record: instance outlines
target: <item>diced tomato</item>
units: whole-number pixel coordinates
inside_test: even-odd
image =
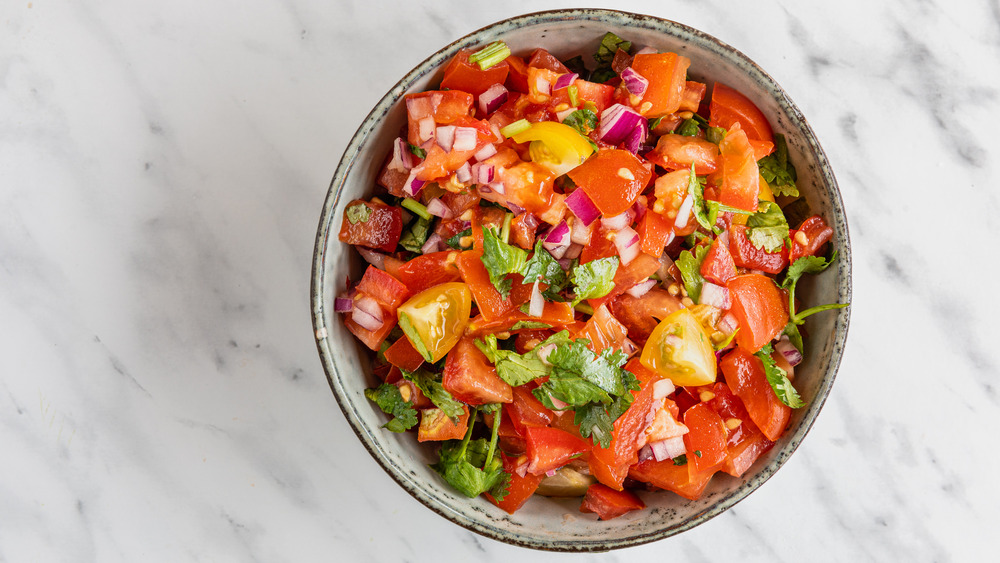
[[[457,266],[461,274],[463,280],[468,286],[481,315],[487,320],[495,320],[504,318],[515,306],[509,299],[503,298],[490,281],[489,275],[481,260],[482,250],[469,250],[461,253],[456,261]]]
[[[700,272],[703,277],[711,282],[719,285],[723,285],[730,279],[736,275],[736,266],[725,237],[719,236],[712,243],[700,267]]]
[[[608,107],[613,104],[614,100],[615,87],[607,84],[601,84],[578,79],[573,82],[577,92],[577,108],[588,102],[594,103],[594,111],[598,115]],[[571,107],[568,88],[554,91],[549,106],[554,109],[564,105]]]
[[[784,245],[779,252],[771,252],[755,247],[746,234],[747,226],[733,224],[729,231],[729,250],[735,265],[743,268],[762,271],[774,274],[781,273],[788,265],[788,252]]]
[[[803,221],[798,230],[791,233],[792,247],[789,253],[789,263],[794,263],[798,258],[816,255],[820,248],[833,237],[833,229],[827,225],[823,218],[815,214]]]
[[[682,237],[692,233],[698,226],[697,222],[689,216],[684,226],[676,226],[676,220],[679,209],[687,197],[690,178],[690,170],[675,170],[657,178],[654,184],[654,191],[656,199],[651,208],[654,212],[663,216],[671,225],[675,236]]]
[[[627,265],[619,265],[613,278],[614,286],[608,294],[601,298],[589,299],[588,302],[592,307],[596,308],[609,302],[637,284],[647,279],[660,268],[660,261],[645,253],[641,253]]]
[[[544,49],[538,47],[532,54],[527,66],[546,69],[559,74],[568,73],[569,70],[561,61]]]
[[[554,413],[543,405],[524,385],[512,388],[513,399],[512,403],[505,405],[504,409],[508,414],[513,425],[521,436],[525,436],[526,429],[530,427],[541,427],[548,426],[555,418]]]
[[[440,408],[421,409],[421,418],[418,430],[418,441],[422,442],[429,441],[442,441],[463,438],[468,429],[470,414],[468,408],[463,405],[464,412],[459,418],[458,423],[453,422]]]
[[[393,384],[398,388],[403,399],[412,403],[414,408],[421,409],[429,408],[433,407],[433,403],[425,396],[413,382],[402,378],[399,369],[395,367],[394,375],[398,378]]]
[[[609,448],[604,448],[597,444],[592,447],[589,465],[592,474],[603,484],[617,490],[621,490],[624,479],[628,473],[628,468],[638,462],[638,438],[645,428],[646,420],[652,405],[653,385],[660,377],[636,360],[631,360],[624,368],[635,374],[640,382],[640,390],[632,392],[634,399],[632,405],[614,422],[611,442]]]
[[[398,368],[412,372],[419,368],[423,364],[424,360],[420,353],[414,349],[408,338],[404,336],[399,339],[385,350],[384,355],[387,361]]]
[[[773,143],[773,134],[770,124],[759,108],[744,95],[732,88],[718,82],[714,84],[710,106],[710,114],[709,125],[715,127],[722,127],[731,131],[734,125],[738,123],[749,138]]]
[[[689,111],[697,113],[707,90],[707,84],[690,81],[686,81],[684,89],[682,93],[680,106],[677,111]]]
[[[398,306],[407,300],[411,294],[406,285],[389,274],[373,266],[369,265],[357,286],[357,291],[370,295],[393,314]]]
[[[725,355],[720,362],[720,367],[730,388],[740,398],[753,421],[768,440],[775,441],[780,437],[790,418],[791,409],[780,401],[767,380],[762,362],[750,352],[742,348],[736,348]]]
[[[692,465],[692,471],[700,472],[717,470],[726,459],[727,433],[724,423],[720,416],[707,405],[702,402],[688,409],[684,414],[683,421],[690,431],[683,437],[687,451],[687,462]]]
[[[650,54],[639,54],[634,57],[632,63],[632,69],[648,80],[649,84],[637,108],[646,118],[656,118],[676,112],[680,107],[686,85],[686,74],[691,61],[686,57],[672,53],[652,53]]]
[[[551,92],[560,73],[543,68],[535,67],[529,65],[527,74],[528,90],[528,98],[530,102],[537,104],[545,104],[551,99]]]
[[[640,238],[640,247],[643,252],[656,258],[661,256],[672,231],[672,221],[669,221],[664,217],[658,213],[646,211],[639,223],[637,231]]]
[[[490,403],[509,403],[513,400],[511,386],[499,378],[494,367],[476,346],[472,337],[464,336],[448,354],[443,374],[442,386],[457,399],[467,404],[475,406]]]
[[[606,349],[621,349],[627,336],[627,328],[613,316],[604,304],[595,309],[594,313],[586,323],[583,329],[574,335],[574,339],[583,338],[590,340],[589,347],[596,352]]]
[[[707,405],[721,417],[727,427],[727,443],[730,447],[740,443],[755,432],[759,432],[746,410],[742,402],[732,391],[726,383],[720,381],[708,386],[697,387],[697,396],[701,397],[706,391],[711,394],[711,398],[702,402]],[[734,419],[740,423],[734,427],[730,427],[730,421]]]
[[[645,504],[633,492],[614,489],[599,483],[589,486],[579,511],[586,513],[597,513],[599,520],[609,520],[623,515],[628,512],[645,508]]]
[[[527,64],[524,59],[515,55],[511,55],[506,60],[509,66],[509,71],[506,84],[510,90],[524,94],[528,93],[527,76]]]
[[[399,270],[405,262],[391,255],[385,255],[383,259],[383,268],[385,272],[398,279],[399,279]]]
[[[344,243],[372,248],[390,252],[395,251],[398,242],[402,231],[402,216],[399,208],[374,201],[368,202],[361,200],[354,200],[348,204],[345,210],[339,235],[339,240]],[[353,208],[357,209],[358,213],[347,214]],[[354,206],[361,206],[366,207],[367,211],[362,210]],[[355,217],[356,222],[351,220],[351,216]]]
[[[534,323],[543,323],[557,329],[569,328],[575,325],[574,311],[570,304],[565,302],[545,302],[542,315],[538,317],[533,317],[520,311],[516,306],[517,301],[513,300],[516,291],[512,290],[512,301],[516,304],[508,314],[489,321],[481,315],[471,320],[467,333],[474,335],[479,335],[503,332],[517,333],[532,330],[537,327]],[[512,285],[518,291],[531,291],[531,285],[522,285],[517,282]]]
[[[485,70],[481,69],[477,63],[469,63],[469,57],[474,51],[467,49],[462,49],[456,55],[446,66],[441,84],[442,89],[456,90],[470,93],[477,97],[495,84],[503,84],[507,78],[509,67],[507,61],[502,61]]]
[[[474,243],[474,249],[483,249],[483,228],[490,228],[498,233],[504,220],[505,212],[495,207],[476,207],[474,210],[470,228]]]
[[[757,161],[771,154],[774,150],[774,144],[770,142],[757,140],[753,139],[749,139],[749,142],[752,148],[754,155],[754,159]]]
[[[383,325],[374,331],[366,329],[357,324],[349,314],[344,319],[345,327],[371,350],[376,351],[380,349],[382,343],[386,338],[396,323],[396,318],[392,316],[385,317]]]
[[[535,236],[538,224],[537,218],[534,218],[533,214],[527,213],[522,213],[511,220],[511,243],[523,249],[528,250],[533,249],[535,242]]]
[[[752,353],[756,352],[778,335],[788,323],[788,314],[784,300],[773,280],[769,277],[758,274],[746,274],[732,278],[726,283],[732,302],[731,312],[737,320],[739,329],[735,337],[738,346]]]
[[[719,199],[720,203],[748,211],[756,211],[758,203],[759,185],[759,170],[753,150],[744,131],[740,128],[739,124],[734,124],[719,145],[720,155],[722,180]]]
[[[391,150],[389,156],[384,164],[377,181],[378,185],[385,187],[390,194],[397,197],[405,197],[404,187],[406,182],[409,177],[409,170],[401,169],[389,166],[392,156]]]
[[[624,212],[632,206],[640,192],[648,185],[652,175],[640,159],[628,151],[616,149],[602,149],[585,162],[568,173],[577,186],[585,191],[599,211],[608,218]]]
[[[502,458],[504,470],[511,475],[511,479],[507,494],[502,501],[498,501],[488,493],[486,495],[489,501],[510,514],[514,514],[536,491],[544,476],[526,473],[522,477],[517,470],[520,463],[527,463],[526,457],[510,457],[504,454]]]
[[[555,192],[553,185],[555,177],[549,170],[534,162],[522,162],[505,170],[503,175],[504,193],[502,197],[507,202],[516,204],[545,222],[554,225],[559,223],[563,219],[566,210],[565,201],[566,196]]]
[[[713,473],[709,471],[703,472],[692,471],[692,465],[688,463],[683,465],[675,465],[672,460],[656,461],[655,458],[650,458],[630,468],[629,477],[675,493],[690,500],[697,500],[704,491],[712,477]]]
[[[429,128],[438,125],[447,125],[453,123],[462,117],[469,117],[473,112],[474,97],[470,93],[454,90],[430,91],[407,95],[405,99],[408,121],[408,130],[407,139],[410,144],[420,147],[429,137]],[[421,135],[422,127],[424,135]]]
[[[532,474],[539,475],[559,468],[590,449],[590,444],[584,440],[565,431],[549,427],[525,427],[526,452],[529,462],[527,472]]]
[[[418,293],[435,285],[461,280],[461,275],[456,264],[458,252],[451,250],[420,255],[404,263],[399,269],[399,280],[414,294]]]
[[[663,318],[682,307],[679,298],[672,296],[665,290],[654,287],[641,297],[637,298],[627,294],[622,294],[618,296],[609,303],[610,308],[615,317],[627,328],[629,338],[639,346],[643,346],[649,336]]]
[[[493,132],[489,122],[484,120],[478,120],[468,117],[460,117],[453,122],[455,126],[476,129],[477,143],[474,148],[466,150],[460,150],[453,148],[449,151],[445,151],[437,142],[430,142],[422,145],[426,150],[426,158],[414,169],[417,179],[429,181],[443,178],[458,170],[478,151],[495,140]]]
[[[767,438],[759,429],[753,428],[754,432],[736,445],[730,445],[727,449],[727,460],[722,469],[726,473],[735,477],[740,477],[762,455],[771,449],[775,443]]]
[[[649,160],[668,170],[689,170],[694,163],[696,175],[705,175],[716,171],[718,167],[718,159],[720,152],[719,145],[698,137],[675,134],[667,134],[660,137],[654,150],[644,156]]]

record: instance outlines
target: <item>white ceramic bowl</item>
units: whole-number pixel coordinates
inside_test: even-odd
[[[385,416],[364,397],[364,389],[376,383],[369,369],[368,353],[345,328],[332,306],[334,294],[348,275],[357,280],[364,268],[355,250],[337,240],[344,203],[372,194],[381,163],[405,119],[403,95],[437,87],[445,65],[460,48],[482,46],[501,38],[518,54],[541,46],[562,58],[582,54],[589,63],[603,33],[610,31],[639,45],[676,52],[690,58],[692,79],[709,83],[719,80],[749,96],[767,116],[776,132],[785,133],[791,158],[798,171],[798,185],[813,211],[823,215],[835,230],[832,241],[840,256],[828,272],[802,280],[799,293],[807,304],[851,301],[851,258],[846,219],[836,181],[822,149],[800,111],[769,76],[742,53],[704,33],[678,23],[657,18],[609,10],[581,9],[536,13],[505,20],[476,31],[440,49],[403,77],[374,107],[351,140],[337,168],[323,208],[316,241],[312,277],[312,313],[318,348],[332,391],[358,438],[393,480],[430,509],[457,524],[494,539],[531,548],[565,551],[600,551],[641,544],[677,534],[714,517],[740,501],[777,471],[804,438],[830,391],[840,361],[849,322],[849,308],[810,317],[804,362],[796,370],[795,384],[808,405],[795,411],[784,437],[740,479],[718,473],[701,499],[691,502],[667,491],[639,493],[649,508],[607,522],[579,513],[579,499],[560,500],[534,497],[516,515],[509,515],[482,498],[470,499],[455,491],[427,466],[435,460],[434,448],[419,444],[411,434],[398,435],[381,429]]]

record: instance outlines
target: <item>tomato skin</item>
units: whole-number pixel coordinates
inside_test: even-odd
[[[503,467],[511,475],[511,480],[507,494],[502,501],[498,501],[486,492],[486,496],[489,501],[510,514],[514,514],[534,493],[545,476],[526,473],[522,476],[517,473],[518,466],[522,463],[526,463],[526,459],[508,456],[502,453]]]
[[[503,407],[508,414],[514,427],[521,436],[525,438],[527,429],[531,427],[544,427],[550,425],[555,418],[555,414],[538,400],[526,386],[519,386],[512,389],[513,401]]]
[[[734,124],[739,124],[750,139],[773,143],[773,133],[769,122],[757,106],[745,96],[736,90],[721,83],[714,84],[710,106],[710,114],[709,125],[713,127],[722,127],[730,131]]]
[[[791,414],[791,409],[780,401],[767,381],[762,362],[753,354],[742,348],[736,348],[725,355],[720,362],[720,367],[730,388],[742,401],[750,417],[768,440],[777,441],[787,425]]]
[[[469,56],[475,51],[468,49],[461,49],[446,66],[440,88],[471,93],[477,97],[495,84],[503,84],[508,76],[509,66],[505,60],[485,70],[480,69],[478,64],[468,62]]]
[[[730,279],[725,286],[729,289],[732,302],[730,312],[737,318],[739,330],[734,338],[738,346],[752,353],[756,352],[778,335],[788,323],[788,315],[782,295],[771,278],[760,274],[745,274]]]
[[[468,408],[463,405],[464,412],[456,423],[449,418],[439,408],[421,409],[421,418],[418,430],[418,442],[433,441],[442,441],[463,438],[468,429],[470,414]]]
[[[643,252],[658,259],[662,254],[672,231],[672,222],[668,220],[658,213],[652,212],[647,210],[640,221],[637,229],[640,239],[640,247]]]
[[[537,48],[532,54],[528,62],[528,66],[538,68],[546,69],[559,74],[568,73],[569,69],[557,58],[543,48]]]
[[[458,251],[451,250],[420,255],[402,264],[398,271],[399,280],[414,294],[439,284],[457,281],[461,279],[461,275],[456,265]]]
[[[509,403],[513,401],[511,386],[498,377],[495,368],[475,345],[472,337],[464,336],[448,354],[443,374],[442,386],[458,400],[473,406],[491,403]]]
[[[701,496],[712,477],[713,472],[694,472],[690,463],[678,466],[674,464],[672,460],[656,461],[655,458],[650,458],[630,468],[629,477],[675,493],[690,500],[696,500]]]
[[[736,266],[728,244],[724,236],[719,236],[712,243],[700,267],[700,272],[703,277],[711,282],[719,285],[723,285],[730,279],[736,275]]]
[[[563,219],[566,209],[565,200],[566,196],[555,192],[553,183],[556,176],[546,168],[535,162],[522,162],[505,170],[503,175],[504,193],[500,198],[504,201],[516,204],[548,224],[556,225]]]
[[[357,286],[357,291],[371,296],[385,308],[394,313],[398,306],[407,300],[411,294],[407,287],[400,281],[391,275],[373,266],[369,265]]]
[[[577,79],[573,83],[577,90],[577,107],[581,106],[586,102],[590,102],[594,104],[595,108],[595,113],[598,115],[614,103],[615,87],[607,84],[603,84]],[[553,92],[548,106],[554,110],[564,104],[568,107],[571,105],[567,87]]]
[[[745,132],[740,129],[739,124],[734,124],[719,145],[720,153],[722,183],[720,187],[719,201],[726,205],[753,212],[757,210],[759,191],[759,168],[752,148]]]
[[[384,355],[387,361],[391,364],[401,369],[412,372],[419,368],[423,364],[424,359],[417,350],[413,347],[408,338],[404,337],[400,338],[387,349],[385,350]]]
[[[725,462],[727,451],[727,431],[722,418],[705,403],[700,403],[688,409],[684,414],[683,421],[690,431],[683,436],[687,452],[687,461],[692,467],[692,471],[699,472],[716,470]],[[701,452],[700,456],[694,452]]]
[[[637,107],[640,113],[648,119],[664,116],[678,111],[682,102],[684,90],[686,86],[686,74],[691,61],[687,58],[673,53],[639,54],[634,57],[630,67],[649,81],[649,85]]]
[[[345,326],[349,331],[371,350],[378,351],[382,343],[386,338],[396,323],[394,317],[387,318],[383,325],[375,331],[372,331],[360,326],[349,315],[344,318]]]
[[[633,493],[629,491],[616,490],[600,483],[589,486],[580,508],[581,513],[596,513],[599,519],[604,521],[619,517],[633,510],[639,510],[645,508],[645,504]]]
[[[694,164],[696,175],[705,175],[714,172],[718,169],[719,146],[711,142],[701,138],[676,134],[666,134],[659,138],[655,149],[646,155],[647,159],[670,171],[679,170],[690,170],[692,164]]]
[[[727,460],[722,469],[726,473],[735,477],[740,477],[749,469],[758,458],[772,448],[775,443],[767,438],[761,431],[755,428],[753,433],[735,445],[730,445],[727,449]]]
[[[605,349],[621,349],[627,336],[627,328],[613,316],[604,304],[595,309],[594,313],[587,321],[583,329],[574,335],[573,339],[584,338],[590,341],[589,348],[597,353]]]
[[[492,320],[488,320],[481,315],[471,320],[467,333],[476,336],[504,332],[519,333],[535,329],[525,328],[514,329],[515,325],[520,322],[540,322],[548,324],[557,329],[569,328],[575,325],[573,309],[568,302],[545,302],[542,317],[532,317],[520,311],[516,305],[508,314]],[[520,291],[531,291],[531,285],[522,285],[518,282],[514,282],[514,288]],[[512,290],[512,297],[516,292]]]
[[[563,466],[574,458],[590,449],[590,444],[584,440],[560,429],[548,427],[525,427],[526,452],[529,462],[527,472],[536,475],[540,475]]]
[[[345,209],[358,205],[365,205],[371,212],[367,221],[352,223],[345,212],[342,220],[342,224],[339,236],[340,241],[348,244],[376,249],[386,252],[394,252],[402,232],[402,216],[399,208],[372,201],[354,200],[347,205]]]
[[[458,268],[464,281],[468,286],[482,316],[488,321],[501,319],[509,313],[515,306],[510,299],[504,299],[491,283],[488,273],[481,259],[483,253],[480,249],[461,252],[456,262]]]
[[[778,252],[774,253],[755,247],[746,235],[747,227],[743,225],[733,224],[729,231],[729,251],[735,265],[743,268],[762,271],[773,274],[777,274],[783,271],[788,265],[788,252],[784,247]]]
[[[627,294],[621,294],[609,303],[611,312],[626,327],[629,338],[639,346],[643,346],[652,332],[663,318],[681,308],[681,303],[679,298],[672,296],[665,290],[654,287],[641,297],[637,298]]]
[[[515,55],[511,55],[506,60],[509,66],[509,71],[506,84],[509,90],[524,94],[528,93],[527,73],[528,66],[524,59]]]
[[[833,230],[818,214],[805,219],[797,231],[790,233],[792,247],[789,253],[789,262],[794,263],[798,258],[816,255],[820,248],[832,238]],[[804,245],[800,239],[805,239]]]
[[[697,113],[707,90],[707,84],[691,81],[686,81],[684,89],[682,93],[680,105],[678,111],[689,111]]]
[[[609,217],[623,213],[631,207],[640,193],[648,184],[652,175],[640,159],[628,151],[617,149],[602,149],[584,163],[569,172],[569,176],[579,188],[583,189],[598,209],[604,216]]]

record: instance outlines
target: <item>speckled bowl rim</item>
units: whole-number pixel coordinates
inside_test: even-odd
[[[672,536],[701,524],[729,509],[763,484],[789,459],[811,428],[830,392],[841,362],[849,325],[850,308],[841,309],[834,324],[836,331],[830,359],[815,396],[810,402],[800,424],[793,433],[782,437],[784,443],[776,456],[752,478],[719,500],[708,509],[668,527],[619,539],[569,540],[564,542],[509,533],[455,513],[425,497],[398,473],[403,470],[382,457],[366,435],[372,430],[365,427],[342,396],[343,390],[338,382],[340,375],[330,349],[330,338],[325,327],[325,258],[331,222],[339,206],[342,188],[367,138],[411,84],[440,67],[464,46],[488,43],[502,37],[506,31],[529,25],[541,25],[572,20],[607,21],[653,30],[689,41],[694,40],[743,66],[752,79],[772,94],[795,128],[803,132],[808,149],[814,154],[819,167],[820,185],[825,186],[832,207],[827,210],[840,256],[833,268],[837,273],[839,303],[850,303],[852,295],[850,239],[840,191],[826,155],[801,112],[784,91],[766,72],[743,53],[712,36],[683,24],[658,17],[606,9],[562,9],[520,15],[483,27],[441,48],[410,71],[387,92],[369,113],[350,141],[332,179],[320,219],[314,250],[310,292],[313,326],[320,358],[330,387],[351,427],[364,446],[390,477],[421,503],[445,518],[472,531],[499,541],[529,548],[565,552],[595,552],[635,546]]]

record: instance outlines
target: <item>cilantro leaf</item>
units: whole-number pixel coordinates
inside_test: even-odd
[[[801,276],[807,273],[812,274],[820,273],[830,266],[836,258],[836,251],[828,262],[824,257],[815,256],[803,257],[798,259],[789,267],[782,285],[782,289],[787,289],[789,294],[789,310],[790,324],[800,325],[804,323],[805,318],[819,312],[847,307],[849,304],[828,304],[813,307],[800,312],[796,312],[795,303],[795,291],[796,285]],[[785,331],[794,342],[798,342],[797,346],[801,352],[801,336],[796,328],[793,335],[786,326]]]
[[[779,252],[789,237],[789,226],[778,204],[768,201],[761,201],[757,213],[751,214],[747,221],[747,237],[755,247],[770,252]]]
[[[771,356],[773,349],[772,345],[769,343],[754,355],[760,359],[763,364],[767,380],[776,395],[782,403],[791,408],[800,408],[805,404],[788,378],[787,373],[781,367],[777,366],[774,360]]]
[[[464,403],[457,400],[443,387],[441,381],[433,375],[423,370],[412,372],[401,370],[403,378],[414,383],[421,392],[438,408],[455,423],[465,412]]]
[[[797,176],[794,166],[788,160],[788,153],[787,144],[782,134],[774,134],[775,152],[757,161],[761,176],[766,180],[774,195],[798,197],[799,192],[795,183]]]
[[[688,188],[688,192],[692,195],[693,201],[692,210],[695,218],[701,227],[711,230],[714,225],[714,220],[710,221],[706,208],[706,203],[704,197],[704,188],[695,173],[694,163],[692,163],[689,179]]]
[[[562,123],[576,129],[581,135],[586,136],[592,131],[596,129],[598,121],[596,113],[588,109],[581,109],[573,112],[564,119]]]
[[[513,387],[519,386],[549,374],[550,366],[543,362],[538,355],[542,347],[551,344],[556,344],[570,341],[568,331],[561,331],[539,344],[532,350],[522,355],[510,350],[505,350],[498,347],[496,336],[491,334],[475,341],[477,348],[484,353],[489,361],[494,364],[498,375],[501,379]]]
[[[614,287],[614,278],[619,262],[618,256],[610,256],[574,266],[571,271],[571,279],[574,286],[574,293],[575,297],[572,303],[574,307],[584,299],[599,298],[608,294]]]
[[[400,246],[409,251],[416,253],[421,253],[421,248],[426,242],[430,234],[430,230],[431,221],[419,216],[407,232],[403,234],[399,241]]]
[[[795,322],[790,320],[781,333],[789,337],[789,341],[794,345],[799,352],[803,352],[804,346],[802,336]]]
[[[467,249],[461,245],[461,239],[468,236],[471,236],[471,227],[461,232],[456,234],[447,240],[446,244],[450,247],[457,250]]]
[[[491,282],[500,294],[505,298],[509,295],[513,282],[505,277],[509,274],[519,272],[525,265],[527,261],[527,252],[521,248],[504,243],[491,230],[483,227],[484,236],[482,262],[488,271]]]
[[[417,424],[417,412],[412,403],[403,399],[398,387],[383,382],[379,387],[366,389],[365,396],[372,401],[385,413],[394,417],[382,426],[394,433],[404,432]]]
[[[500,416],[494,416],[490,442],[483,438],[471,440],[478,409],[472,413],[468,430],[463,440],[452,440],[444,443],[439,452],[439,462],[430,466],[458,491],[472,498],[488,491],[496,500],[502,500],[508,492],[511,477],[503,468],[500,456],[495,455],[500,421]],[[496,414],[496,409],[484,409]]]
[[[699,302],[701,289],[705,281],[704,277],[700,274],[700,268],[709,249],[709,245],[699,245],[690,250],[682,251],[675,262],[681,273],[683,283],[688,295],[695,303]]]
[[[708,127],[706,130],[706,139],[711,142],[717,145],[721,143],[727,133],[726,129],[719,127]]]
[[[365,203],[359,203],[348,207],[345,211],[345,215],[351,224],[366,223],[370,218],[374,211]]]
[[[421,159],[426,158],[426,151],[418,146],[412,144],[408,144],[408,147],[411,153]]]
[[[544,294],[551,299],[568,284],[568,278],[566,273],[555,258],[543,247],[543,240],[538,240],[532,256],[520,271],[524,278],[524,284],[533,283],[537,279],[549,286]]]
[[[679,125],[674,133],[684,136],[696,136],[699,131],[698,121],[689,118],[685,120]]]
[[[682,454],[672,459],[673,462],[675,466],[682,466],[686,465],[688,461],[686,455],[687,454]]]
[[[602,38],[598,50],[593,56],[599,66],[610,66],[618,49],[628,52],[631,48],[631,42],[623,39],[611,32],[607,32]]]

